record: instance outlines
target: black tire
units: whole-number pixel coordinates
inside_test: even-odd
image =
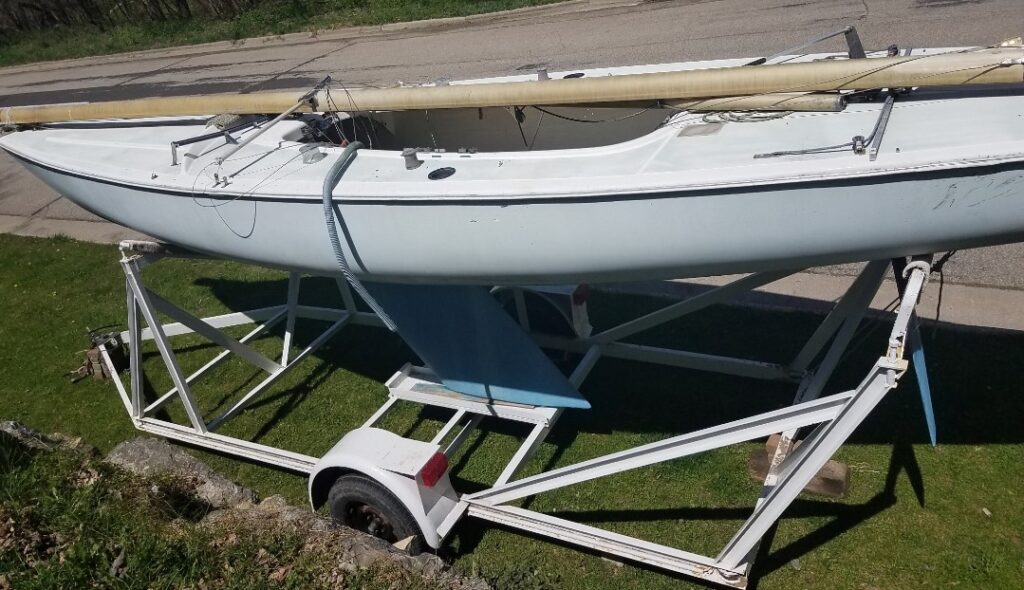
[[[390,543],[394,543],[412,536],[413,540],[407,550],[410,555],[418,555],[423,549],[423,535],[416,521],[406,507],[386,488],[371,478],[359,473],[349,473],[338,478],[329,491],[328,502],[332,519],[338,523],[382,539]]]

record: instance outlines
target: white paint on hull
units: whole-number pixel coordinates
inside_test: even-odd
[[[841,113],[797,113],[771,120],[748,122],[682,113],[651,131],[657,119],[646,113],[631,136],[623,121],[613,123],[604,139],[595,124],[573,136],[573,124],[527,114],[526,133],[538,125],[545,149],[467,153],[425,153],[422,165],[409,171],[397,150],[362,149],[335,190],[351,259],[363,277],[395,282],[506,284],[622,281],[714,275],[848,262],[1024,240],[1024,87],[917,92],[896,101],[876,160],[846,149],[755,159],[757,154],[835,145],[869,133],[880,117],[881,102],[853,104]],[[209,132],[201,126],[26,130],[0,138],[0,146],[19,157],[40,178],[85,208],[147,234],[191,249],[278,267],[321,273],[337,272],[325,229],[319,196],[324,175],[341,148],[320,146],[325,158],[304,164],[299,121],[284,121],[220,165],[216,160],[226,149],[222,138],[182,147],[179,166],[170,165],[170,142]],[[481,119],[476,110],[418,121],[382,115],[399,146],[438,136],[444,141],[489,137],[496,145],[515,150],[521,134],[512,115],[497,108]],[[722,61],[645,67],[666,70],[725,65]],[[457,172],[445,180],[427,180],[429,172],[451,166]],[[615,68],[587,75],[614,75]],[[486,136],[490,125],[502,132]]]
[[[757,191],[698,193],[592,201],[470,205],[441,203],[410,205],[382,203],[341,205],[347,253],[363,276],[386,281],[440,283],[518,284],[625,281],[658,278],[679,278],[842,263],[1024,240],[1024,166],[989,172],[921,179],[910,176],[885,182],[790,185]],[[318,201],[222,200],[173,196],[108,185],[28,166],[47,183],[99,214],[166,241],[236,259],[322,274],[338,273],[326,235],[321,206]]]

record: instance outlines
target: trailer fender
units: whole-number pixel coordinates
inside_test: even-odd
[[[423,469],[441,451],[439,445],[408,439],[385,430],[369,427],[362,427],[349,432],[317,462],[310,474],[308,488],[312,509],[317,510],[326,502],[329,490],[338,477],[348,473],[358,472],[378,482],[391,492],[409,511],[421,529],[424,541],[431,547],[438,549],[443,539],[437,532],[440,525],[458,504],[458,497],[452,486],[446,469],[432,486],[424,484]]]

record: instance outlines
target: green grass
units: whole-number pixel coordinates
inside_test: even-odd
[[[939,448],[928,447],[915,385],[909,374],[837,455],[852,468],[849,496],[840,501],[803,496],[788,511],[755,568],[758,588],[1015,588],[1024,586],[1024,461],[1024,394],[1024,337],[1015,333],[983,333],[947,326],[937,329],[925,328],[939,427]],[[61,240],[45,240],[0,236],[0,300],[3,304],[0,345],[5,354],[0,390],[0,417],[19,420],[38,429],[82,436],[103,450],[135,434],[111,384],[87,381],[70,386],[62,375],[80,361],[75,352],[85,347],[84,328],[123,322],[123,282],[114,248]],[[787,404],[793,393],[788,386],[603,359],[582,389],[595,408],[566,414],[526,470],[566,464]],[[708,555],[718,551],[750,511],[760,487],[746,475],[746,458],[759,442],[629,472],[536,497],[530,507]],[[413,356],[396,337],[372,328],[347,328],[308,362],[300,366],[227,429],[227,433],[315,455],[324,452],[343,432],[360,424],[387,397],[381,382]],[[465,572],[477,572],[505,588],[609,589],[701,587],[659,571],[607,561],[586,553],[467,519],[460,524],[440,554]],[[792,355],[821,318],[803,313],[715,307],[699,318],[684,319],[643,336],[642,342],[780,361]],[[147,284],[187,308],[207,314],[279,303],[286,296],[283,273],[228,263],[167,261],[146,270]],[[463,491],[484,487],[497,476],[524,432],[520,427],[486,423],[453,462],[457,484]],[[264,494],[281,493],[297,504],[305,501],[305,480],[298,476],[196,451],[215,468]],[[195,389],[206,413],[225,408],[257,374],[240,361],[230,361]],[[854,386],[884,347],[888,323],[878,323],[830,386],[831,391]],[[604,326],[659,305],[658,299],[596,294],[591,309],[595,325]],[[387,422],[398,433],[429,437],[447,416],[403,405]],[[186,371],[202,365],[216,350],[186,336],[177,342]],[[161,392],[171,387],[152,349],[145,349],[151,390]],[[307,302],[332,303],[331,283],[308,280],[301,297]],[[265,353],[273,355],[281,336],[275,333],[257,343]],[[299,325],[307,339],[318,325]],[[180,420],[183,412],[172,406],[170,416]]]
[[[0,66],[118,53],[227,40],[236,41],[249,38],[305,31],[313,32],[348,26],[369,25],[469,15],[551,3],[559,0],[265,0],[232,19],[197,18],[192,20],[146,21],[114,26],[104,31],[88,26],[65,27],[16,35],[0,42]]]
[[[197,500],[186,482],[163,478],[154,479],[134,477],[81,452],[61,449],[31,453],[5,434],[0,432],[0,586],[22,590],[72,588],[171,589],[175,588],[246,589],[290,588],[308,590],[344,587],[369,589],[404,588],[420,590],[441,590],[443,584],[383,565],[352,572],[339,572],[339,539],[331,536],[311,544],[302,532],[284,527],[270,527],[240,518],[218,524],[197,524],[210,508]]]

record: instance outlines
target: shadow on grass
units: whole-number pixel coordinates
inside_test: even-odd
[[[546,441],[555,448],[544,469],[559,465],[580,433],[632,432],[663,438],[782,407],[792,402],[794,384],[766,382],[609,359],[600,361],[581,390],[594,407],[589,411],[566,413]],[[1024,376],[1024,366],[1019,361],[1024,334],[1006,331],[984,331],[943,323],[925,325],[922,336],[928,355],[940,444],[947,445],[1024,444],[1024,429],[1018,428],[1024,412],[1024,397],[1016,395]],[[762,544],[751,588],[765,575],[841,535],[895,505],[897,478],[905,472],[919,504],[926,504],[925,487],[913,446],[929,442],[915,380],[909,371],[896,392],[887,396],[855,433],[850,443],[892,446],[885,488],[866,502],[855,505],[799,499],[786,512],[785,519],[831,517],[831,522],[783,547],[772,548],[773,530]],[[783,363],[792,358],[823,317],[817,311],[783,311],[749,307],[716,306],[645,333],[634,342]],[[299,384],[283,390],[274,390],[253,404],[254,408],[283,401],[253,439],[260,440],[305,401],[338,368],[382,382],[405,362],[417,360],[397,336],[380,329],[350,326],[314,354],[322,363]],[[869,319],[825,391],[836,392],[854,388],[884,349],[892,319]],[[751,507],[558,512],[552,514],[580,522],[683,520],[741,520],[750,515]],[[230,309],[248,309],[279,304],[286,298],[287,280],[253,283],[245,281],[205,279],[197,281]],[[591,316],[596,326],[610,326],[665,305],[663,298],[595,293],[591,300]],[[491,434],[523,435],[522,426],[487,421],[451,470],[457,475]],[[331,279],[305,279],[300,301],[307,305],[338,306],[336,287]],[[471,518],[457,529],[458,547],[451,555],[468,554],[478,545],[487,526]],[[412,434],[426,421],[445,418],[429,407],[403,433]],[[486,482],[459,480],[460,490],[472,492],[487,486]],[[301,330],[297,345],[303,346]]]
[[[913,488],[920,504],[924,506],[923,483],[912,445],[907,440],[896,440],[893,445],[884,488],[866,502],[854,505],[804,498],[797,499],[786,511],[784,519],[832,518],[827,524],[780,548],[773,548],[776,526],[772,527],[763,538],[747,586],[751,590],[757,589],[762,578],[822,546],[896,505],[897,501],[896,486],[900,474],[905,473]],[[741,521],[750,516],[753,507],[743,507],[645,509],[629,510],[555,511],[545,512],[551,516],[581,523],[639,522],[652,521]],[[459,548],[451,549],[451,542],[442,551],[442,555],[451,559],[474,552],[489,528],[496,527],[519,534],[523,532],[496,524],[469,519],[454,532]],[[674,577],[691,584],[714,588],[719,586],[642,564],[631,562],[634,567]],[[545,540],[598,556],[603,554],[575,545],[561,542],[553,537]]]
[[[896,486],[900,473],[905,473],[913,489],[919,504],[923,507],[925,503],[924,484],[912,444],[901,435],[897,435],[891,455],[884,487],[881,491],[864,503],[854,505],[799,499],[792,504],[783,518],[832,517],[830,522],[793,542],[776,550],[771,550],[775,526],[762,542],[748,588],[756,589],[762,577],[844,534],[857,526],[897,504]]]
[[[575,431],[606,433],[615,430],[661,433],[685,432],[789,405],[794,389],[792,384],[760,381],[604,358],[581,389],[595,407],[585,412],[568,412],[547,441],[560,445],[572,443]],[[1024,399],[1014,393],[1024,374],[1019,358],[1024,334],[1006,331],[981,331],[943,323],[923,327],[923,340],[928,353],[941,444],[1024,443],[1024,431],[1018,427],[1024,407]],[[633,342],[784,363],[793,356],[821,319],[820,313],[719,306],[644,333]],[[418,360],[399,338],[380,329],[350,326],[314,354],[327,364],[379,381],[387,380],[403,362]],[[913,374],[906,375],[896,395],[889,395],[851,439],[858,444],[890,444],[893,432],[904,431],[912,444],[928,442]],[[891,319],[867,319],[856,342],[860,345],[848,355],[829,383],[828,393],[854,388],[885,348]],[[287,280],[253,282],[202,278],[199,282],[230,309],[246,309],[279,304],[285,299]],[[596,325],[608,326],[665,305],[661,298],[597,293],[591,298],[591,315]],[[304,280],[300,301],[307,305],[338,306],[334,280],[312,278]],[[322,381],[324,374],[318,370],[302,388],[302,398]],[[296,345],[303,346],[301,329]]]

